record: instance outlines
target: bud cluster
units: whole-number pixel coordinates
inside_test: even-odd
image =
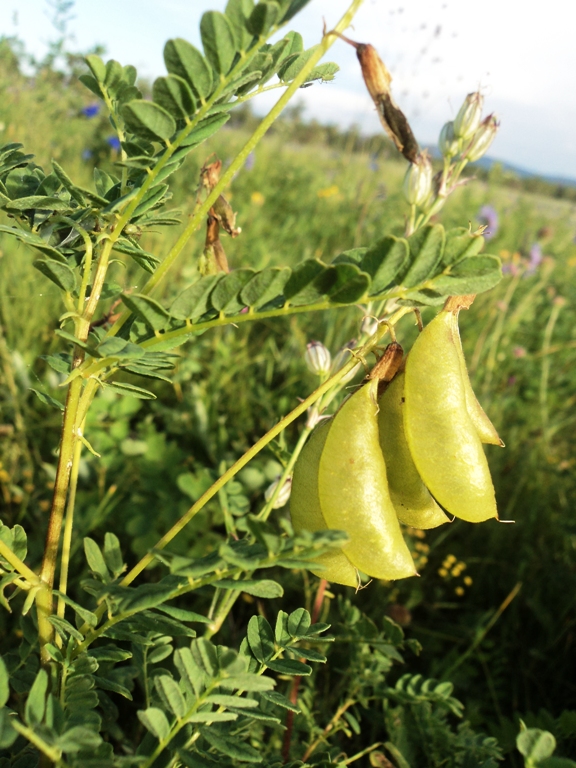
[[[499,127],[499,123],[495,115],[491,114],[482,119],[484,97],[477,91],[467,95],[454,120],[445,123],[441,130],[438,143],[439,149],[444,161],[442,170],[433,176],[432,165],[426,151],[419,151],[408,167],[404,180],[403,190],[406,200],[412,207],[412,213],[407,229],[408,235],[428,220],[441,209],[450,193],[465,181],[459,181],[460,174],[467,163],[477,161],[487,152],[495,137]]]
[[[441,130],[438,143],[440,151],[447,162],[457,157],[460,161],[475,162],[485,154],[495,137],[499,126],[499,122],[494,114],[490,114],[482,120],[483,96],[478,92],[474,92],[467,95],[454,120],[446,123]]]

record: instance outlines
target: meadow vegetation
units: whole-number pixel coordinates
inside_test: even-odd
[[[461,332],[473,386],[507,447],[487,451],[501,518],[515,523],[473,525],[458,521],[431,531],[406,530],[421,578],[373,583],[361,591],[330,585],[316,609],[318,579],[301,567],[266,570],[283,587],[283,598],[242,593],[225,620],[205,634],[221,645],[239,648],[252,616],[275,622],[278,613],[304,608],[331,626],[337,642],[321,646],[329,661],[301,679],[280,676],[276,689],[289,699],[298,693],[299,714],[293,716],[291,759],[318,765],[370,765],[383,767],[522,765],[516,742],[520,722],[553,733],[559,755],[576,758],[576,457],[576,218],[572,201],[504,184],[497,169],[454,193],[436,219],[446,227],[478,227],[490,214],[486,251],[502,257],[504,277],[494,289],[481,294],[461,319]],[[126,563],[134,564],[233,462],[318,385],[304,358],[307,342],[320,339],[333,355],[360,333],[367,306],[349,306],[210,329],[169,353],[176,355],[168,381],[149,379],[146,385],[158,399],[136,399],[105,388],[96,395],[84,429],[92,450],[83,450],[79,470],[68,594],[80,603],[87,568],[82,540],[87,536],[101,544],[106,532],[116,534]],[[305,130],[306,123],[296,109],[280,120],[251,154],[226,191],[242,232],[222,239],[231,269],[294,266],[306,258],[329,262],[342,251],[369,245],[387,234],[403,236],[407,208],[401,188],[406,165],[385,141],[359,141],[358,136]],[[61,412],[46,402],[60,400],[65,373],[55,371],[46,358],[69,350],[55,332],[62,309],[60,291],[31,265],[38,254],[8,235],[0,234],[0,502],[4,526],[22,525],[28,532],[28,562],[34,570],[40,564],[56,469]],[[79,187],[91,187],[94,166],[114,173],[119,155],[113,130],[101,103],[76,78],[86,67],[77,59],[24,74],[15,41],[0,41],[0,143],[19,142],[47,169],[54,158]],[[294,421],[205,506],[171,545],[171,557],[202,558],[245,530],[243,519],[262,510],[266,490],[282,472],[304,426],[304,417]],[[132,660],[110,669],[109,682],[100,684],[99,700],[109,742],[125,746],[143,739],[143,725],[124,726],[136,709],[150,706],[153,677],[171,673],[170,653],[191,641],[164,628],[135,649]],[[163,254],[183,229],[194,208],[201,166],[217,157],[225,169],[250,136],[250,113],[201,144],[171,181],[172,205],[183,210],[182,225],[143,233],[137,241],[145,251]],[[268,766],[279,764],[287,710],[270,706],[242,735],[252,751],[242,752],[208,739],[204,756],[180,764],[209,766],[220,748],[233,766],[260,756]],[[171,275],[154,297],[167,305],[196,277],[205,234],[200,229],[188,242]],[[9,655],[16,636],[34,643],[33,611],[23,618],[15,610],[0,612],[0,651]],[[107,282],[137,294],[149,275],[125,257],[110,266]],[[205,585],[177,605],[213,620],[214,588]],[[35,759],[21,738],[20,750],[0,752],[0,766],[33,766]],[[16,673],[14,709],[21,707],[34,673],[22,662]],[[408,350],[418,332],[410,314],[397,324],[398,339]],[[290,516],[286,505],[271,512],[270,525],[277,536]],[[163,565],[145,571],[144,582],[155,582]],[[438,310],[427,306],[422,313],[426,323]],[[113,315],[120,308],[109,302],[104,309]],[[70,766],[83,755],[70,751]],[[193,624],[200,637],[206,624]]]

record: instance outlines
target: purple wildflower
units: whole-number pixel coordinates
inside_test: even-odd
[[[84,161],[87,161],[91,159],[93,154],[91,150],[89,149],[84,149],[81,156]]]
[[[97,116],[100,110],[100,105],[97,103],[91,103],[82,109],[81,112],[86,118],[90,119]]]
[[[483,237],[487,240],[489,240],[497,234],[499,225],[499,219],[496,211],[491,205],[484,205],[477,214],[477,218],[480,222],[488,227]]]
[[[246,159],[244,166],[245,170],[249,171],[254,167],[255,161],[255,154],[253,150],[252,152],[250,152]]]
[[[541,247],[538,243],[534,243],[530,251],[528,265],[526,271],[526,275],[530,275],[534,274],[541,263],[543,259],[543,256]]]
[[[117,136],[111,136],[107,138],[107,142],[110,147],[114,150],[119,151],[121,146],[120,141]]]

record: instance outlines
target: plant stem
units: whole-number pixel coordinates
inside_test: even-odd
[[[44,755],[55,764],[57,765],[61,764],[61,751],[47,744],[33,729],[26,726],[15,718],[10,720],[10,724],[15,730],[32,744]]]
[[[40,584],[40,579],[37,574],[28,567],[1,539],[0,541],[0,554],[14,569],[16,571],[22,575],[31,586],[36,586]]]
[[[301,759],[305,763],[309,757],[321,743],[325,740],[328,735],[334,728],[344,713],[357,702],[353,699],[348,699],[345,703],[340,706],[328,724],[324,729],[321,734],[307,749]]]
[[[358,760],[365,755],[373,751],[379,747],[382,746],[382,742],[377,742],[375,743],[343,761],[337,763],[337,766],[346,766]]]
[[[244,323],[308,312],[342,308],[351,305],[332,303],[326,300],[315,304],[293,307],[288,304],[282,308],[258,312],[254,312],[222,317],[195,324],[190,323],[181,328],[157,335],[142,342],[141,346],[147,350],[154,349],[157,345],[166,348],[167,342],[175,341],[174,346],[185,343],[187,336],[191,336],[213,328],[223,327],[229,325],[239,325]],[[88,360],[77,370],[72,372],[69,377],[69,381],[78,376],[85,378],[91,377],[113,364],[118,359],[111,357],[96,360]],[[371,297],[370,301],[390,300],[404,298],[409,289],[399,287],[397,290],[391,290],[381,297]],[[417,291],[427,287],[427,280],[421,284],[410,289],[410,291]],[[357,303],[368,301],[367,297],[362,297]]]
[[[82,444],[81,440],[76,440],[71,471],[69,494],[64,529],[60,569],[59,590],[62,594],[66,594],[69,568],[72,537],[74,513],[79,468],[82,449]],[[65,603],[62,597],[58,597],[57,614],[60,618],[64,618],[65,612]],[[62,647],[62,639],[59,634],[55,636],[56,643],[58,647]],[[83,423],[81,429],[83,431]]]
[[[69,486],[75,446],[78,436],[79,428],[85,418],[78,419],[78,413],[82,391],[82,378],[77,378],[70,382],[65,406],[61,436],[60,452],[55,482],[54,492],[40,576],[48,587],[39,591],[37,596],[38,624],[42,663],[47,664],[50,659],[43,647],[53,640],[54,629],[48,620],[53,611],[52,591],[64,512]],[[76,322],[76,336],[83,342],[88,338],[90,323],[95,313],[105,279],[113,242],[107,238],[102,249],[94,277],[90,296],[82,315]],[[77,346],[72,366],[74,370],[81,365],[84,358],[84,351]]]
[[[48,619],[53,610],[52,599],[52,592],[63,517],[73,459],[77,431],[76,416],[82,385],[82,379],[75,379],[69,386],[64,414],[59,457],[52,504],[40,577],[46,584],[46,589],[40,590],[37,597],[38,627],[43,663],[49,663],[49,657],[44,650],[44,646],[52,640],[54,630]]]

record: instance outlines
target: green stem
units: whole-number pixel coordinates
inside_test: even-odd
[[[49,663],[49,657],[44,651],[44,645],[52,641],[54,630],[48,619],[53,610],[52,597],[52,592],[63,517],[73,459],[77,430],[76,418],[82,385],[82,379],[76,379],[69,386],[64,415],[59,457],[52,504],[40,577],[46,584],[48,588],[40,590],[37,596],[38,627],[43,663]]]
[[[254,312],[222,317],[196,324],[189,324],[184,327],[155,336],[146,340],[139,345],[146,349],[153,349],[159,345],[165,346],[168,342],[177,341],[185,337],[197,334],[213,328],[223,327],[229,325],[239,325],[245,323],[308,312],[342,308],[351,305],[332,303],[326,300],[315,304],[293,307],[288,304],[282,308],[258,312]],[[86,378],[92,377],[116,362],[117,358],[107,357],[96,360],[88,360],[79,369],[72,372],[69,377],[70,381],[79,376]],[[384,297],[372,297],[370,301],[390,300],[404,298],[408,290],[398,286],[398,289],[387,292]],[[413,288],[409,291],[417,291],[427,287],[427,281]],[[367,298],[361,298],[356,304],[361,304]],[[179,346],[176,342],[173,346]]]
[[[82,444],[81,440],[77,440],[75,446],[71,474],[63,538],[60,571],[59,585],[58,590],[63,594],[67,594],[67,588],[69,568],[72,537],[74,513],[79,468],[82,449]],[[57,616],[64,619],[65,613],[65,603],[62,597],[59,596],[57,606]],[[57,647],[62,647],[62,638],[57,634],[56,639]],[[83,431],[83,423],[80,429]]]
[[[326,33],[317,49],[265,118],[261,122],[255,132],[244,146],[203,203],[196,211],[180,236],[141,291],[148,296],[164,278],[194,232],[201,223],[226,186],[231,182],[234,176],[243,166],[246,159],[273,123],[316,65],[338,38],[338,34],[344,31],[350,24],[355,13],[364,0],[353,0],[351,4],[332,32]],[[127,309],[108,332],[109,336],[116,335],[131,314]]]
[[[306,441],[312,430],[311,427],[306,426],[303,430],[291,457],[278,481],[277,485],[271,497],[266,503],[258,515],[258,519],[266,520],[274,507],[275,502],[292,471],[298,457]]]
[[[358,760],[362,757],[378,748],[378,747],[382,746],[383,742],[377,742],[359,752],[347,759],[337,763],[337,766],[346,766]]]
[[[22,575],[31,586],[38,586],[41,582],[41,581],[37,574],[33,571],[0,539],[0,554],[14,569],[16,571]]]
[[[25,738],[33,745],[44,755],[56,765],[62,765],[61,758],[62,754],[60,750],[47,744],[33,729],[26,726],[16,719],[15,718],[10,720],[11,726],[21,735]]]
[[[53,611],[52,591],[54,580],[64,512],[73,462],[75,446],[79,428],[85,418],[77,418],[82,392],[82,378],[76,378],[69,385],[64,413],[59,456],[52,504],[40,577],[48,587],[39,591],[36,599],[38,614],[38,627],[43,664],[49,663],[49,657],[43,647],[51,641],[54,635],[54,629],[48,620]],[[102,249],[94,277],[91,293],[82,316],[76,323],[76,335],[82,341],[87,341],[90,324],[96,310],[106,275],[112,246],[111,240],[107,239]],[[72,368],[78,368],[83,363],[84,351],[77,347]]]

